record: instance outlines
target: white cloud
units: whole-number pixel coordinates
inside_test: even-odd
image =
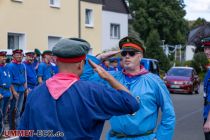
[[[187,9],[191,12],[205,12],[209,11],[210,13],[210,0],[187,0],[185,1],[186,3],[186,9]]]
[[[192,20],[197,19],[199,17],[204,18],[209,21],[210,21],[210,0],[186,0],[184,1],[186,5],[185,9],[187,13],[186,18]]]

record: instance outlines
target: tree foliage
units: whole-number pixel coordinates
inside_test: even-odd
[[[140,34],[140,38],[144,39],[142,40],[147,40],[147,38],[152,30],[157,30],[158,33],[160,37],[160,40],[165,40],[165,43],[172,44],[183,43],[183,45],[186,41],[186,38],[188,30],[188,24],[184,17],[186,13],[184,9],[184,5],[183,0],[128,0],[129,4],[129,6],[133,19],[132,24],[135,30]]]
[[[199,52],[194,55],[191,65],[192,63],[192,68],[193,66],[198,73],[206,71],[206,65],[208,64],[208,60],[204,52]]]
[[[206,24],[207,22],[204,18],[200,18],[200,17],[196,19],[192,24],[192,26],[191,24],[189,28],[192,29],[198,26]]]
[[[157,30],[154,30],[150,32],[148,38],[146,42],[146,51],[145,56],[151,58],[159,60],[160,68],[162,70],[167,71],[169,69],[170,65],[169,59],[167,57],[164,53],[162,48],[160,46],[160,38],[158,33]]]

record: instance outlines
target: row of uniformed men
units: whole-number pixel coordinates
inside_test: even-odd
[[[24,97],[24,93],[26,96],[29,92],[29,91],[36,87],[39,84],[53,76],[54,74],[58,72],[58,69],[53,60],[52,53],[50,50],[47,50],[42,53],[42,60],[44,60],[40,63],[37,58],[37,53],[33,52],[29,52],[25,53],[26,58],[24,62],[22,62],[23,58],[23,50],[19,49],[15,49],[17,50],[13,50],[13,59],[10,63],[6,64],[6,56],[7,52],[3,51],[0,52],[0,108],[0,121],[3,123],[0,123],[0,133],[2,133],[4,128],[4,123],[6,119],[6,115],[8,108],[8,106],[10,106],[9,110],[9,114],[8,118],[9,122],[9,129],[12,130],[16,129],[18,125],[20,117],[21,112],[23,107]]]

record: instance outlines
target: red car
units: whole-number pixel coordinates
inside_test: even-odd
[[[163,79],[169,91],[173,93],[187,93],[191,94],[196,93],[198,94],[199,93],[199,89],[200,83],[199,78],[194,68],[190,67],[172,67],[166,74],[164,78]]]

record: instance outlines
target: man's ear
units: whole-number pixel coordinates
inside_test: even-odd
[[[85,62],[81,61],[78,66],[79,71],[80,70],[83,69],[84,64],[83,63]]]
[[[142,57],[143,59],[143,53],[141,53],[139,55],[141,60]]]

